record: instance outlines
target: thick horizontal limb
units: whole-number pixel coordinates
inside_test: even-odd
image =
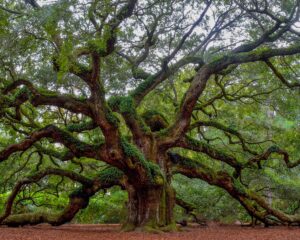
[[[217,186],[227,191],[231,196],[239,201],[248,212],[251,215],[268,225],[272,223],[270,219],[271,216],[275,217],[280,222],[283,224],[300,224],[300,215],[289,215],[281,211],[274,209],[268,204],[266,200],[250,190],[245,188],[237,179],[235,179],[226,172],[224,171],[216,171],[211,168],[204,166],[197,161],[184,157],[183,157],[178,154],[169,154],[170,158],[174,165],[173,169],[174,173],[182,174],[190,178],[198,178],[203,180],[212,185]]]
[[[115,185],[119,185],[122,186],[123,179],[124,177],[122,172],[114,168],[110,167],[100,172],[99,176],[92,180],[84,177],[76,173],[59,169],[47,169],[17,183],[8,199],[5,212],[0,218],[0,224],[4,225],[13,226],[34,225],[42,223],[48,223],[57,226],[71,221],[80,210],[86,208],[89,203],[89,199],[100,190],[109,188]],[[82,184],[82,187],[71,193],[69,197],[69,203],[61,214],[39,213],[41,212],[10,215],[15,198],[22,186],[36,182],[49,175],[65,176]]]
[[[249,52],[237,53],[229,53],[201,67],[197,74],[195,76],[182,102],[175,121],[173,125],[169,128],[167,133],[164,138],[164,143],[161,143],[169,147],[176,143],[183,133],[185,133],[188,129],[190,124],[192,113],[200,95],[201,95],[205,88],[208,81],[212,75],[220,72],[230,66],[233,65],[259,61],[263,61],[270,58],[278,56],[286,56],[298,54],[300,53],[300,44],[296,44],[289,47],[284,48],[270,49],[262,49],[254,50]]]
[[[210,157],[210,158],[221,161],[228,164],[229,165],[235,169],[236,171],[237,177],[239,174],[243,167],[241,163],[239,163],[237,159],[233,156],[216,149],[208,144],[201,141],[199,141],[187,136],[186,136],[181,139],[181,140],[177,142],[176,146],[179,147],[197,152],[203,153]]]
[[[34,87],[32,83],[26,80],[20,79],[13,82],[7,86],[2,90],[2,94],[5,95],[9,94],[11,91],[16,90],[19,86],[24,86],[24,88],[20,90],[14,95],[14,99],[7,98],[7,100],[2,100],[4,103],[4,107],[18,107],[23,103],[27,101],[31,102],[32,105],[37,106],[45,105],[58,107],[63,108],[75,113],[81,113],[88,116],[92,116],[92,114],[88,104],[87,105],[87,100],[80,100],[75,98],[71,96],[63,95],[59,95],[56,93],[48,91],[40,91]]]
[[[47,169],[33,175],[18,182],[17,183],[11,193],[6,203],[6,206],[4,214],[0,217],[0,224],[4,220],[10,215],[14,201],[21,188],[25,185],[36,183],[40,180],[46,176],[53,175],[67,177],[73,180],[89,186],[93,183],[90,179],[84,177],[74,172],[69,171],[60,169]]]
[[[83,156],[89,157],[87,156],[93,157],[96,155],[95,150],[96,152],[95,146],[90,145],[80,141],[67,132],[62,130],[57,127],[53,125],[49,125],[42,129],[34,132],[26,138],[26,139],[19,143],[13,144],[9,146],[0,152],[0,162],[5,160],[13,153],[21,151],[25,151],[35,144],[38,141],[43,138],[51,138],[57,142],[62,144],[72,151],[73,154],[78,157]]]

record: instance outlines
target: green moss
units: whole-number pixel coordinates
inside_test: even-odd
[[[51,91],[41,88],[39,88],[38,91],[41,95],[48,97],[56,97],[59,95],[55,92]],[[64,96],[68,96],[74,98],[76,98],[76,100],[80,101],[84,103],[85,103],[87,99],[86,98],[82,96],[76,97],[75,95],[69,94],[64,94]]]
[[[161,230],[160,229],[155,223],[150,223],[142,227],[140,228],[142,229],[136,229],[139,230],[142,232],[144,232],[154,234],[160,234],[164,232]]]
[[[140,95],[142,93],[152,85],[155,78],[155,76],[149,76],[147,79],[140,84],[139,85],[131,94],[132,97],[136,97]]]
[[[150,178],[151,176],[151,171],[146,159],[139,149],[134,145],[130,143],[123,137],[121,139],[121,144],[124,152],[126,156],[133,158],[139,161],[141,165],[142,165],[149,175]]]
[[[15,106],[17,100],[23,100],[32,99],[32,94],[30,90],[25,86],[21,88],[16,90],[14,93],[14,94],[6,96],[7,95],[1,96],[0,101],[1,108],[2,107],[8,107]]]
[[[195,169],[200,168],[204,168],[204,165],[199,162],[199,161],[192,159],[177,155],[177,154],[169,152],[170,153],[168,153],[171,158],[173,163],[177,164],[177,163],[186,167],[189,168]]]
[[[100,173],[98,177],[102,184],[103,183],[110,183],[115,181],[121,178],[124,174],[122,171],[117,168],[113,167],[109,167],[100,172]]]
[[[188,144],[192,145],[193,146],[197,146],[202,145],[199,143],[201,142],[197,140],[188,136],[186,138],[188,142]]]
[[[73,124],[68,125],[66,129],[71,132],[80,132],[86,129],[88,129],[92,127],[93,126],[93,122],[91,121],[87,121],[85,122],[84,122]]]
[[[189,168],[193,168],[193,169],[201,167],[203,167],[203,165],[199,162],[198,161],[185,158],[182,160],[181,159],[181,164]]]
[[[198,56],[188,56],[181,60],[181,62],[183,62],[185,64],[191,63],[203,65],[204,63],[203,58]]]
[[[49,148],[45,148],[38,144],[34,144],[35,148],[42,152],[44,154],[55,157],[56,158],[62,160],[66,158],[70,152],[68,151],[60,152],[53,150]]]
[[[268,46],[264,45],[265,46],[262,46],[258,48],[257,48],[252,52],[257,54],[262,53],[266,51],[270,50],[272,49]]]
[[[164,184],[165,180],[162,175],[155,175],[153,178],[153,183],[157,184],[155,185],[160,185],[160,186]]]
[[[158,185],[163,185],[165,182],[166,181],[164,176],[158,164],[155,163],[150,161],[147,161],[147,164],[150,170],[152,178],[152,182]]]
[[[245,195],[247,194],[246,189],[241,183],[238,179],[233,179],[233,183],[236,190],[238,190],[239,193]]]
[[[162,193],[162,197],[161,195],[159,210],[160,214],[159,219],[159,224],[163,226],[166,221],[167,205],[167,200],[166,185],[165,185],[163,190]]]
[[[146,159],[140,150],[134,145],[129,142],[123,137],[121,139],[121,144],[124,152],[128,157],[136,159],[141,165],[145,170],[147,173],[148,178],[154,183],[154,182],[158,183],[161,182],[161,179],[158,179],[163,176],[160,169],[158,165],[152,162],[146,160]]]
[[[118,126],[120,122],[118,118],[115,113],[114,113],[110,111],[106,113],[106,117],[108,121],[116,127]]]
[[[69,132],[62,130],[60,130],[61,136],[62,134],[62,139],[67,142],[67,143],[71,145],[75,145],[77,150],[81,151],[85,151],[86,149],[86,145],[85,143],[80,141],[72,136]]]
[[[20,96],[24,94],[25,95],[29,96],[31,94],[30,90],[26,87],[23,87],[21,88],[15,92],[14,96],[13,94],[13,99],[16,99]]]
[[[219,62],[219,61],[224,59],[226,56],[225,54],[218,54],[220,55],[216,55],[212,56],[211,61],[212,62]]]
[[[151,133],[151,131],[150,127],[146,124],[145,123],[141,117],[137,117],[137,119],[139,126],[141,126],[143,132],[146,133]]]
[[[109,101],[109,105],[112,109],[120,112],[121,113],[126,113],[134,115],[136,115],[134,99],[132,97],[128,96],[117,96],[115,97],[111,97]]]
[[[164,232],[177,232],[179,230],[175,222],[173,223],[172,223],[166,226],[159,228]]]
[[[6,219],[3,222],[4,225],[6,225],[14,227],[26,225],[33,225],[38,224],[44,222],[55,223],[60,215],[59,214],[59,213],[36,212],[32,212],[34,213],[26,213],[11,215]]]
[[[9,105],[7,104],[11,102],[9,97],[5,96],[1,96],[0,99],[0,103],[1,107],[2,107],[6,105]]]
[[[149,127],[145,124],[142,118],[137,114],[136,109],[135,102],[133,98],[129,96],[118,96],[114,97],[111,97],[108,102],[109,105],[112,110],[117,111],[122,114],[127,114],[136,119],[139,125],[145,133],[151,132],[150,131]]]
[[[45,96],[50,97],[56,97],[57,95],[57,93],[50,91],[40,88],[39,90],[38,88],[38,92]]]
[[[195,147],[200,148],[206,147],[212,149],[212,147],[208,144],[201,141],[195,139],[188,136],[186,137],[188,138],[186,138],[188,142],[188,144]]]
[[[132,231],[136,229],[136,226],[132,223],[125,222],[122,226],[121,231],[124,232],[128,232]]]
[[[25,96],[29,99],[33,98],[32,97],[32,94],[30,90],[26,87],[26,86],[16,90],[13,95],[4,99],[5,100],[7,104],[14,104],[16,100],[21,98],[21,97]]]

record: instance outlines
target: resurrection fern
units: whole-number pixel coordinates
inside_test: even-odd
[[[101,183],[108,183],[115,182],[120,179],[125,174],[122,171],[117,168],[113,167],[109,167],[101,171],[99,175],[98,174],[98,179],[99,179]]]

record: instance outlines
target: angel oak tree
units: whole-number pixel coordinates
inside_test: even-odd
[[[7,225],[16,226],[46,222],[56,226],[71,221],[78,211],[88,206],[90,198],[102,189],[118,185],[128,193],[128,216],[123,228],[129,230],[141,229],[155,231],[176,229],[173,214],[176,195],[171,183],[173,174],[181,174],[191,178],[197,178],[224,189],[244,207],[250,215],[266,224],[300,224],[300,216],[287,214],[272,207],[264,198],[241,183],[240,178],[245,169],[261,167],[261,161],[265,161],[273,154],[283,157],[287,168],[297,167],[300,161],[290,161],[288,152],[278,146],[272,146],[264,150],[254,149],[239,131],[218,122],[218,118],[198,118],[193,116],[198,111],[210,116],[207,110],[219,99],[238,101],[238,97],[228,93],[220,78],[233,75],[236,70],[250,63],[259,62],[273,74],[273,81],[293,90],[299,89],[299,79],[290,79],[278,69],[276,60],[295,56],[299,65],[300,41],[299,23],[300,0],[277,1],[255,0],[196,0],[162,0],[126,0],[14,1],[2,0],[0,6],[1,46],[0,51],[1,101],[1,136],[8,136],[14,131],[16,141],[1,144],[0,162],[9,161],[15,154],[33,150],[41,157],[45,156],[66,162],[75,160],[84,167],[84,162],[80,163],[80,158],[90,158],[106,163],[108,168],[100,168],[97,176],[92,178],[83,174],[64,169],[63,164],[36,170],[25,178],[18,181],[9,194],[0,222]],[[18,193],[25,187],[36,183],[51,175],[60,176],[80,184],[80,188],[71,193],[69,203],[61,214],[37,213],[13,214],[13,207]],[[175,115],[166,119],[158,110],[141,108],[148,95],[158,90],[167,91],[164,84],[171,81],[189,85],[180,89],[185,93],[176,95],[180,104],[174,103]],[[249,158],[243,159],[216,148],[191,133],[202,127],[214,128],[223,132],[229,140],[235,139]],[[210,81],[214,81],[220,92],[204,103],[199,101]],[[222,162],[227,168],[217,170],[201,162],[201,155]],[[181,155],[180,148],[197,154],[198,160]],[[92,132],[93,140],[83,139],[81,133]],[[186,73],[186,80],[178,77],[180,73]],[[246,98],[256,98],[250,93]],[[95,137],[95,129],[100,129]]]

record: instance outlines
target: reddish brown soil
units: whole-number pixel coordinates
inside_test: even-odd
[[[45,225],[40,226],[17,228],[12,228],[0,227],[0,239],[4,240],[81,240],[134,240],[138,239],[145,240],[192,240],[196,239],[207,240],[300,240],[300,228],[292,227],[294,228],[282,227],[261,228],[259,227],[255,228],[235,226],[215,226],[217,225],[206,227],[189,227],[180,232],[174,233],[152,234],[139,233],[135,232],[125,233],[119,232],[119,225],[66,225],[58,227],[52,227]]]

